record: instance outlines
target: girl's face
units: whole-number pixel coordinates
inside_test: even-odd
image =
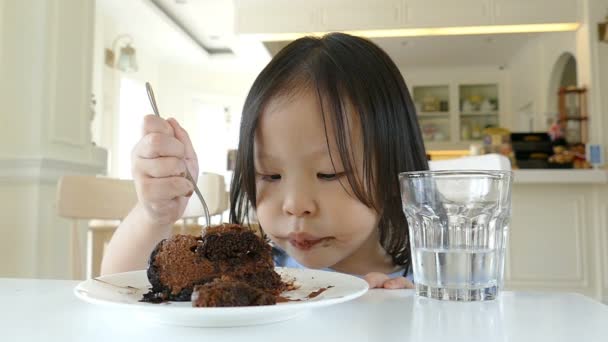
[[[376,258],[380,247],[376,228],[379,220],[377,213],[363,204],[353,195],[344,171],[337,148],[331,124],[327,119],[327,137],[325,132],[320,105],[315,94],[309,91],[289,96],[279,96],[269,102],[261,116],[256,133],[254,146],[257,196],[257,217],[267,236],[301,264],[310,268],[332,267],[345,272],[362,274],[367,271],[359,268]],[[349,147],[353,154],[353,166],[360,180],[363,161],[359,124],[351,124],[351,143]],[[328,147],[328,140],[335,167],[332,164]],[[354,117],[350,112],[351,123]]]

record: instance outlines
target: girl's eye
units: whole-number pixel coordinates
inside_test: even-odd
[[[321,173],[317,173],[317,177],[322,180],[333,180],[337,179],[344,174],[342,173],[337,173],[329,174]]]
[[[260,174],[262,180],[266,181],[270,181],[270,182],[279,180],[281,179],[281,175],[279,174],[272,174],[270,175]]]

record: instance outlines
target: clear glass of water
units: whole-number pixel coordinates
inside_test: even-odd
[[[408,222],[416,294],[420,296],[444,300],[463,301],[491,300],[497,297],[503,285],[504,259],[508,236],[508,228],[511,212],[511,193],[512,175],[510,171],[426,171],[404,172],[399,175],[401,190],[403,209]]]

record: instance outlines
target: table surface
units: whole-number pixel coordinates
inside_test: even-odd
[[[608,306],[579,294],[531,292],[503,292],[497,301],[467,303],[445,302],[416,297],[412,290],[372,290],[354,301],[312,310],[304,315],[284,322],[257,326],[229,328],[196,328],[161,325],[135,318],[130,310],[103,307],[83,302],[73,295],[73,288],[79,282],[60,280],[14,279],[0,278],[0,339],[4,341],[147,341],[227,341],[241,339],[249,341],[384,341],[535,341],[608,341]]]

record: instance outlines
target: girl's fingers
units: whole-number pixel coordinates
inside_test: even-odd
[[[389,276],[385,274],[377,272],[372,272],[368,274],[363,278],[368,282],[370,288],[400,289],[414,289],[414,284],[410,281],[403,277],[389,278]]]
[[[157,201],[149,203],[149,206],[154,212],[159,213],[164,213],[171,212],[177,210],[179,203],[176,199],[173,199],[169,200],[165,200]]]
[[[196,160],[197,158],[196,154],[194,150],[193,145],[189,136],[186,130],[182,128],[179,124],[176,119],[170,117],[167,121],[171,126],[175,133],[175,137],[184,145],[185,151],[185,159],[191,159]]]
[[[391,279],[384,282],[383,287],[387,289],[412,289],[414,288],[414,284],[407,279],[403,277],[398,277]]]
[[[149,159],[161,157],[174,157],[183,159],[185,154],[185,145],[177,139],[175,137],[159,133],[150,133],[146,135],[138,142],[133,151],[134,157]]]
[[[386,274],[378,272],[372,272],[366,275],[365,275],[364,279],[368,282],[370,289],[377,288],[382,288],[385,282],[390,279]]]
[[[133,174],[146,177],[161,178],[175,176],[179,176],[184,177],[186,166],[184,160],[173,157],[161,157],[152,159],[139,158],[135,158],[133,162]]]
[[[139,184],[141,196],[148,202],[170,200],[182,196],[190,196],[193,191],[193,186],[190,181],[183,177],[150,178],[145,177],[139,180]]]
[[[143,120],[142,137],[150,133],[157,133],[164,134],[170,136],[175,136],[174,131],[172,126],[165,120],[155,115],[151,114],[145,116]]]
[[[162,224],[171,224],[180,218],[181,215],[180,208],[184,206],[184,203],[187,199],[184,197],[180,197],[175,199],[163,201],[159,201],[149,202],[145,204],[154,220]]]

